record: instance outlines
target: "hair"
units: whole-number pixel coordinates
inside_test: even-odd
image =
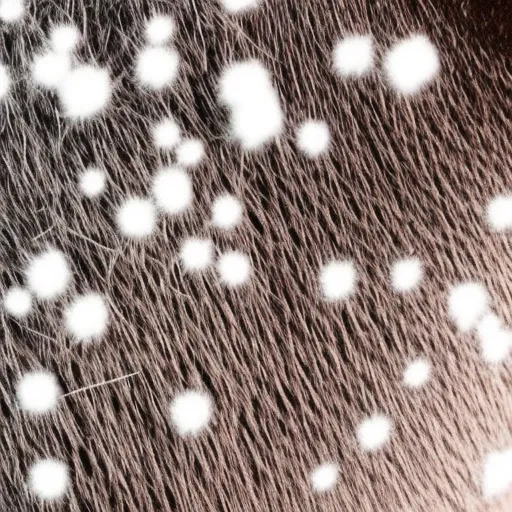
[[[13,84],[0,106],[1,185],[0,190],[0,293],[24,283],[31,258],[51,247],[63,252],[74,276],[64,296],[55,301],[37,301],[27,319],[3,315],[0,352],[1,510],[62,510],[62,501],[42,503],[24,488],[30,468],[38,459],[55,459],[68,464],[70,484],[65,507],[71,511],[313,511],[498,510],[501,502],[486,503],[480,490],[486,454],[512,445],[511,362],[493,368],[483,361],[474,335],[458,332],[448,313],[448,295],[453,285],[469,281],[485,285],[496,313],[511,326],[511,265],[509,237],[490,230],[484,210],[488,201],[512,188],[510,17],[505,16],[507,1],[488,8],[484,2],[423,0],[333,2],[329,0],[262,0],[256,8],[240,14],[227,14],[217,0],[49,1],[31,1],[21,22],[0,25],[0,60],[8,67]],[[58,23],[76,24],[82,39],[75,52],[79,62],[96,65],[109,71],[112,90],[107,109],[90,119],[68,119],[57,94],[34,85],[30,77],[33,57],[46,47],[51,28]],[[201,140],[206,152],[197,166],[187,171],[193,180],[193,205],[177,215],[161,214],[140,238],[124,237],[115,222],[119,209],[128,199],[151,197],[154,178],[162,168],[176,166],[172,152],[157,149],[152,138],[156,124],[166,118],[175,119],[184,137]],[[255,151],[244,150],[230,132],[230,110],[218,99],[221,74],[233,63],[257,58],[268,72],[283,112],[284,126],[278,139]],[[381,63],[387,49],[403,37],[424,33],[438,50],[441,69],[435,80],[417,96],[398,95],[386,80]],[[172,85],[156,90],[137,83],[136,56],[147,45],[145,26],[153,14],[171,15],[176,23],[172,43],[179,55],[179,71]],[[101,294],[109,309],[109,324],[102,338],[78,345],[66,331],[64,318],[76,295]],[[29,371],[54,372],[63,394],[56,411],[35,418],[19,410],[15,395],[17,381]],[[213,265],[203,272],[189,272],[180,261],[180,249],[187,238],[212,239],[217,255],[239,252],[251,261],[250,278],[240,286],[225,286],[249,270],[225,265],[222,279]],[[375,47],[375,67],[362,78],[342,78],[333,71],[332,52],[337,40],[349,34],[371,34]],[[172,399],[190,388],[212,398],[211,423],[197,436],[181,437],[169,418]],[[322,298],[319,274],[331,260],[350,262],[358,274],[354,292],[344,301]],[[296,128],[309,119],[326,122],[330,135],[328,151],[311,159],[296,147]],[[396,293],[389,280],[392,263],[407,256],[422,261],[424,277],[412,293]],[[235,229],[221,230],[210,224],[212,202],[228,193],[243,203],[243,221]],[[374,415],[392,422],[390,441],[376,453],[362,449],[357,426]],[[401,384],[405,367],[418,356],[432,363],[432,378],[424,388],[413,390]],[[339,481],[329,492],[315,493],[310,480],[311,472],[325,461],[339,465]],[[96,198],[85,197],[79,186],[80,175],[90,166],[105,170],[105,192]],[[129,378],[72,393],[125,375]]]

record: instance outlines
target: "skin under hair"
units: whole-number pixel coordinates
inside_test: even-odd
[[[485,2],[462,2],[459,9],[445,9],[442,1],[263,0],[256,10],[241,16],[228,16],[214,0],[110,0],[38,0],[29,3],[23,23],[0,26],[0,57],[13,73],[13,89],[0,106],[0,292],[22,283],[29,258],[50,246],[64,251],[75,277],[64,299],[38,303],[25,321],[2,314],[0,354],[0,511],[298,511],[481,511],[508,510],[506,501],[484,502],[480,486],[485,455],[512,445],[511,361],[495,369],[484,363],[473,335],[458,333],[447,313],[447,293],[453,284],[469,280],[485,283],[497,312],[507,325],[512,325],[510,236],[490,232],[484,209],[491,197],[512,190],[511,72],[510,45],[495,35],[512,33],[497,13],[487,16]],[[114,213],[127,197],[150,195],[151,179],[160,166],[172,163],[172,153],[157,152],[151,138],[153,124],[171,114],[187,136],[203,140],[207,156],[193,172],[194,204],[183,216],[160,216],[154,235],[142,241],[131,241],[118,233]],[[106,111],[92,120],[75,123],[63,117],[57,97],[30,84],[30,62],[44,44],[52,24],[73,21],[84,36],[76,53],[80,60],[109,68],[114,93]],[[219,77],[229,62],[257,57],[269,70],[287,120],[281,138],[257,152],[245,152],[229,139],[227,110],[217,100]],[[398,96],[384,80],[380,64],[384,51],[399,39],[415,32],[426,34],[439,50],[441,75],[421,94],[408,98]],[[134,79],[135,56],[145,44],[144,21],[155,12],[173,15],[177,27],[174,42],[182,60],[175,86],[162,92],[143,90]],[[238,250],[250,256],[253,272],[249,283],[234,290],[223,285],[213,269],[197,275],[185,272],[176,257],[183,239],[189,236],[211,237],[218,252]],[[54,372],[64,393],[136,372],[132,377],[65,397],[55,412],[35,418],[18,411],[14,385],[24,372],[40,369]],[[98,292],[106,296],[111,320],[106,334],[97,344],[75,345],[63,329],[62,310],[77,293]],[[214,398],[213,421],[199,437],[179,438],[169,420],[169,402],[176,393],[189,388],[205,390]],[[345,81],[332,71],[332,50],[337,39],[349,33],[372,33],[378,66],[368,77]],[[69,464],[71,486],[63,502],[43,504],[26,489],[27,471],[37,459],[51,456]],[[330,302],[321,299],[318,277],[321,266],[332,259],[352,259],[358,271],[357,291],[348,301]],[[332,136],[328,153],[314,161],[300,154],[294,140],[296,126],[308,118],[326,120]],[[362,453],[355,434],[359,422],[372,413],[387,414],[394,424],[391,440],[380,452]],[[423,261],[425,276],[419,289],[403,296],[391,291],[388,268],[396,259],[413,255]],[[227,234],[208,226],[212,200],[228,191],[244,202],[244,223]],[[77,185],[79,173],[88,165],[102,166],[108,175],[105,193],[95,201],[83,197]],[[432,379],[421,391],[404,388],[401,376],[408,363],[419,355],[432,362]],[[340,477],[334,488],[323,495],[311,491],[310,472],[325,460],[340,464]],[[487,20],[484,30],[476,30],[478,15]]]

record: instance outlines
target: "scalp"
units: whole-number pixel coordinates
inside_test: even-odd
[[[13,71],[16,84],[8,103],[0,105],[0,153],[2,160],[0,195],[0,290],[21,282],[28,258],[51,245],[64,251],[75,275],[70,294],[97,291],[108,296],[111,319],[107,335],[96,346],[74,346],[63,331],[61,304],[39,304],[25,323],[3,316],[0,373],[3,501],[5,510],[39,510],[40,504],[23,489],[28,466],[42,454],[68,462],[73,481],[68,510],[293,511],[496,510],[481,499],[482,464],[487,452],[511,445],[512,410],[510,360],[496,371],[483,362],[473,337],[458,333],[447,314],[447,295],[452,284],[473,279],[486,285],[498,314],[511,325],[509,281],[512,271],[508,237],[490,233],[484,210],[490,198],[511,189],[510,58],[494,37],[478,37],[469,18],[442,8],[442,2],[354,2],[266,0],[255,11],[233,19],[213,1],[77,1],[59,5],[43,0],[31,5],[23,26],[1,29],[0,55]],[[194,206],[182,216],[161,218],[153,235],[144,241],[126,240],[116,230],[115,211],[127,197],[149,195],[155,171],[173,163],[152,147],[152,126],[165,115],[173,115],[187,135],[204,141],[207,155],[194,173]],[[85,34],[78,55],[108,69],[114,81],[108,111],[89,122],[70,122],[62,117],[56,95],[36,89],[24,78],[52,23],[70,18]],[[414,98],[398,97],[377,70],[359,81],[343,81],[333,73],[331,54],[335,41],[347,33],[372,33],[379,63],[386,49],[400,38],[416,32],[427,34],[439,51],[442,73],[426,91]],[[278,141],[259,152],[243,152],[229,137],[227,112],[217,98],[221,72],[235,61],[258,58],[270,72],[287,122]],[[140,88],[134,79],[135,56],[144,43],[144,22],[154,11],[172,15],[176,23],[175,45],[182,61],[174,88],[157,93]],[[54,414],[34,421],[18,412],[12,391],[20,373],[41,367],[56,374],[65,392],[139,371],[132,379],[68,397]],[[236,290],[224,286],[213,271],[191,276],[178,262],[181,240],[195,236],[210,237],[220,253],[238,249],[249,256],[254,270],[249,284]],[[215,406],[213,425],[199,438],[184,442],[169,425],[169,400],[176,390],[199,386],[212,396]],[[345,303],[323,301],[318,282],[321,265],[334,258],[351,259],[358,271],[358,291]],[[293,129],[308,118],[323,119],[329,126],[331,138],[328,154],[312,161],[297,150]],[[355,434],[359,422],[378,411],[393,419],[393,437],[380,453],[361,452]],[[224,234],[206,224],[213,199],[230,192],[244,203],[244,221],[238,230]],[[412,255],[423,261],[425,277],[418,291],[398,296],[390,285],[389,268],[396,259]],[[106,193],[97,201],[85,201],[76,185],[80,170],[99,163],[108,173]],[[427,357],[433,367],[432,381],[418,393],[402,387],[402,372],[417,355]],[[310,472],[325,459],[340,463],[340,481],[331,492],[320,496],[311,492]],[[463,6],[471,14],[477,8],[466,2]]]

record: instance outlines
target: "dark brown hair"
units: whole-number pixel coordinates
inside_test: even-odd
[[[0,58],[11,68],[15,86],[0,107],[0,291],[21,283],[28,258],[50,245],[64,251],[75,276],[70,294],[93,290],[106,295],[112,319],[107,334],[100,343],[80,347],[70,342],[62,327],[62,303],[39,303],[26,322],[3,316],[0,367],[0,482],[0,510],[143,511],[488,511],[481,497],[482,466],[487,452],[510,446],[512,417],[510,364],[495,370],[483,363],[474,339],[457,333],[447,314],[447,291],[452,284],[469,279],[486,283],[498,313],[510,324],[512,262],[508,236],[491,234],[483,210],[490,197],[511,189],[510,50],[495,34],[503,25],[499,11],[490,18],[483,2],[455,2],[460,10],[436,1],[263,0],[256,11],[229,17],[215,0],[111,0],[31,1],[23,24],[0,27]],[[131,194],[147,195],[154,171],[171,160],[152,147],[151,126],[170,113],[188,134],[206,142],[207,158],[193,173],[195,204],[184,216],[160,218],[156,234],[144,242],[127,241],[116,231],[115,210]],[[73,123],[62,116],[57,97],[30,84],[30,63],[54,23],[73,21],[84,34],[78,57],[108,67],[115,83],[108,111],[91,121]],[[271,73],[287,118],[284,136],[261,151],[247,154],[229,140],[227,114],[217,100],[219,74],[231,62],[252,57],[260,59]],[[427,35],[440,51],[441,73],[426,91],[409,99],[395,94],[380,72],[383,52],[399,38],[418,32]],[[144,43],[144,22],[154,12],[173,15],[177,25],[175,43],[182,60],[178,83],[161,94],[144,90],[133,79],[134,58]],[[235,290],[226,289],[212,270],[198,276],[184,273],[176,257],[182,239],[192,234],[211,237],[219,251],[237,249],[249,254],[254,270],[250,284]],[[132,378],[64,398],[57,412],[35,419],[17,410],[14,387],[22,372],[42,368],[56,373],[64,393],[138,371]],[[169,423],[169,400],[188,386],[208,390],[215,402],[214,421],[205,433],[193,440],[178,438]],[[362,80],[342,80],[333,73],[331,53],[336,40],[348,33],[372,33],[377,49],[377,69]],[[25,487],[28,468],[39,457],[55,457],[69,463],[72,485],[65,502],[43,506]],[[317,276],[323,263],[335,257],[353,259],[359,273],[357,294],[347,302],[332,304],[321,299]],[[293,139],[296,125],[309,117],[326,120],[333,136],[328,155],[312,162],[300,154]],[[390,444],[378,454],[365,454],[357,447],[356,426],[365,416],[380,411],[394,420]],[[417,292],[403,297],[392,293],[388,270],[394,259],[413,254],[425,263],[425,281]],[[222,234],[207,225],[212,200],[222,192],[232,192],[245,204],[244,224],[231,234]],[[89,164],[102,165],[108,174],[107,192],[97,201],[84,200],[77,187],[77,174]],[[401,385],[403,367],[418,354],[429,358],[433,366],[432,382],[418,393]],[[325,459],[340,463],[340,481],[330,493],[316,494],[311,490],[310,472]],[[482,13],[487,32],[476,30],[475,19]],[[510,37],[510,17],[502,35]]]

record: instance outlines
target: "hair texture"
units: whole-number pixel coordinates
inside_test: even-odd
[[[216,0],[76,0],[70,1],[26,0],[20,19],[0,22],[0,62],[9,80],[0,103],[0,296],[15,286],[30,290],[34,301],[25,319],[1,309],[0,380],[0,511],[178,511],[189,512],[394,511],[478,512],[508,510],[506,490],[512,483],[503,473],[512,445],[512,361],[489,350],[489,332],[509,343],[512,322],[510,213],[498,208],[489,224],[488,203],[512,193],[511,62],[511,19],[507,2],[406,0],[220,2]],[[271,85],[265,98],[279,110],[272,138],[254,150],[232,132],[233,113],[219,97],[221,76],[235,63],[259,61]],[[439,71],[411,95],[398,92],[386,73],[386,56],[399,42],[419,34],[437,50]],[[32,77],[33,59],[47,51],[53,28],[64,25],[78,28],[76,44],[68,43],[73,62],[91,85],[73,88],[81,73],[66,77],[58,92],[39,86]],[[25,414],[16,399],[16,384],[29,372],[50,372],[59,388],[58,406],[44,414]],[[373,65],[362,77],[336,73],[332,52],[341,39],[371,35]],[[313,159],[297,146],[297,129],[307,120],[319,120],[328,127],[329,140]],[[482,287],[487,309],[474,307],[471,319],[452,293],[469,282]],[[186,146],[155,146],[155,126],[164,119],[175,120]],[[59,255],[54,280],[35,273],[31,289],[26,271],[39,255],[49,252]],[[100,194],[86,194],[79,180],[92,167],[105,172]],[[211,222],[214,201],[229,195],[239,201],[222,222]],[[207,240],[212,253],[187,252],[185,265],[179,255],[186,240]],[[321,271],[332,262],[345,262],[344,272],[334,272],[337,282],[320,282]],[[148,22],[159,15],[173,20],[166,30],[147,33]],[[480,328],[484,357],[474,330],[487,312],[501,320]],[[403,260],[419,262],[414,275],[403,267],[392,277],[393,264]],[[69,316],[80,297],[97,297],[98,302]],[[243,114],[262,115],[246,97]],[[408,372],[414,361],[429,362]]]

